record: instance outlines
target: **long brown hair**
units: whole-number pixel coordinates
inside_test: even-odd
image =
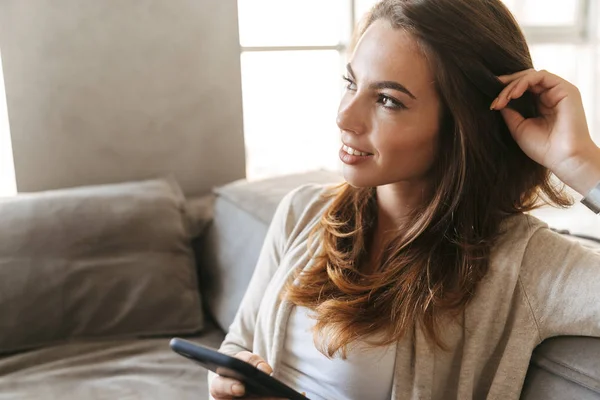
[[[323,251],[315,256],[315,266],[296,275],[297,282],[287,286],[286,297],[297,305],[311,308],[316,319],[315,334],[320,333],[322,351],[331,357],[338,351],[345,357],[348,344],[358,339],[369,339],[374,345],[386,345],[398,340],[419,323],[430,341],[444,348],[438,329],[441,315],[458,315],[463,311],[488,269],[490,251],[500,232],[501,222],[509,216],[529,211],[544,203],[567,206],[573,201],[552,184],[549,170],[529,159],[514,141],[500,114],[488,108],[504,86],[496,77],[533,67],[527,44],[516,21],[500,0],[383,0],[375,5],[358,31],[359,37],[376,20],[383,19],[413,35],[433,69],[437,87],[444,109],[440,124],[440,149],[434,168],[435,189],[430,201],[412,215],[408,226],[398,231],[383,252],[376,272],[367,274],[360,270],[367,260],[367,249],[376,224],[377,206],[375,188],[355,188],[344,183],[329,194],[334,197],[318,225],[314,238],[323,242]],[[536,116],[536,99],[527,94],[510,105],[527,117]],[[376,340],[372,340],[375,333],[384,333]]]

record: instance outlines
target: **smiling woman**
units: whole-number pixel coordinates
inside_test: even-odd
[[[600,176],[600,149],[591,140],[579,89],[559,76],[535,70],[527,43],[513,15],[500,0],[381,0],[372,8],[359,28],[348,59],[346,87],[337,111],[338,145],[345,183],[335,186],[305,185],[286,195],[275,215],[248,289],[220,350],[260,367],[289,386],[306,392],[310,399],[519,399],[533,351],[543,340],[556,336],[600,336],[600,289],[598,278],[600,255],[557,234],[528,213],[543,204],[569,206],[572,202],[552,180],[552,174],[583,196],[594,213]],[[232,378],[210,375],[210,391],[215,400],[225,400],[244,393],[244,385]],[[296,110],[306,120],[307,113]]]
[[[0,197],[16,194],[16,186],[10,134],[7,108],[4,82],[3,75],[1,53],[0,56]]]

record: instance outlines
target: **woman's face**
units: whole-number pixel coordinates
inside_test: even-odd
[[[346,181],[354,187],[372,187],[398,183],[427,183],[428,172],[432,169],[438,149],[438,136],[441,104],[435,88],[434,77],[428,62],[411,35],[402,30],[394,29],[386,20],[378,20],[367,29],[357,45],[348,67],[348,86],[339,108],[337,122],[340,129],[343,146],[339,153],[344,165],[343,170]]]

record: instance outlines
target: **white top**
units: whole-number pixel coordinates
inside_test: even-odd
[[[312,329],[316,321],[309,317],[310,310],[303,307],[294,307],[288,321],[285,338],[282,350],[281,363],[276,373],[278,379],[301,392],[306,392],[306,396],[312,400],[335,400],[354,399],[387,400],[391,398],[396,349],[395,345],[383,347],[372,347],[365,343],[358,342],[350,346],[345,360],[337,355],[331,359],[322,354],[315,346]]]

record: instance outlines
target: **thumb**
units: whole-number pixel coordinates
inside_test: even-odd
[[[513,137],[516,140],[517,131],[519,126],[525,119],[520,113],[512,109],[506,107],[500,110],[500,111]]]

